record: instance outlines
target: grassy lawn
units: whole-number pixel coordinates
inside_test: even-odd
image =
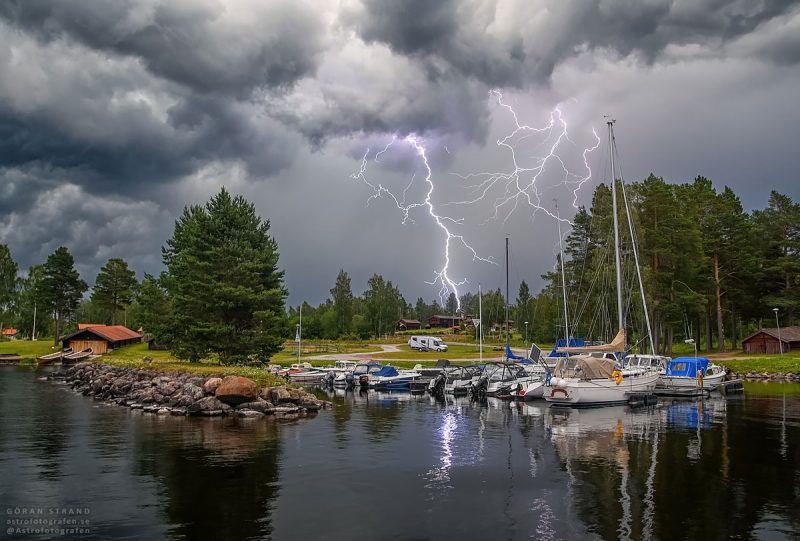
[[[737,373],[744,374],[751,372],[766,373],[770,374],[777,373],[800,373],[800,353],[791,352],[784,355],[750,355],[742,353],[736,354],[736,359],[714,361],[724,366]]]
[[[212,376],[236,375],[251,378],[261,387],[281,385],[285,385],[286,381],[267,372],[264,368],[229,366],[222,366],[217,359],[205,359],[196,363],[178,360],[168,351],[147,350],[147,344],[142,343],[124,347],[98,358],[94,361],[113,366],[153,370],[167,372],[187,372],[207,377]],[[146,356],[152,357],[153,361],[148,363],[141,360]]]
[[[0,342],[0,353],[15,353],[23,357],[23,360],[32,361],[37,357],[58,351],[61,348],[53,346],[52,339],[41,339],[36,341],[22,340],[4,341]]]

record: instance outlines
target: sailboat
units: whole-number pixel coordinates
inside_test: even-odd
[[[597,406],[627,403],[631,394],[652,392],[659,379],[659,372],[647,366],[619,363],[615,354],[627,350],[622,294],[622,284],[615,165],[615,143],[613,131],[614,120],[608,120],[608,124],[614,234],[617,306],[619,330],[616,336],[610,343],[599,346],[567,347],[558,350],[571,355],[559,359],[549,380],[549,385],[543,394],[546,400],[554,404],[573,406]],[[641,276],[639,280],[643,303],[645,302]],[[638,254],[634,246],[634,253],[638,273]],[[628,213],[629,227],[633,228]],[[650,329],[648,317],[647,321],[648,333]],[[645,305],[645,318],[648,311]]]

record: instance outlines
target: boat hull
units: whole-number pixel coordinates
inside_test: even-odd
[[[594,406],[626,404],[630,394],[653,392],[660,375],[654,372],[633,376],[624,377],[619,385],[615,380],[608,378],[581,380],[573,378],[565,379],[553,378],[550,386],[544,389],[544,399],[555,405],[578,406]]]

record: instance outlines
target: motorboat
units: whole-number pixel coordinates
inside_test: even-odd
[[[365,376],[361,376],[361,378],[367,377],[367,387],[378,390],[409,390],[412,382],[417,380],[422,376],[417,372],[406,370],[400,371],[396,368],[391,366],[382,366],[378,371],[370,372]]]
[[[478,380],[483,370],[480,366],[474,365],[463,366],[459,365],[453,365],[442,370],[438,376],[432,379],[429,383],[428,389],[431,394],[440,394],[463,395],[468,394],[470,389]]]
[[[684,394],[692,390],[701,390],[707,392],[715,390],[722,382],[727,374],[723,367],[710,363],[708,359],[703,357],[679,357],[669,361],[656,389],[656,393],[667,395],[672,391],[678,394]]]
[[[531,373],[525,369],[525,365],[518,363],[496,362],[491,362],[486,364],[483,372],[474,387],[475,392],[489,396],[510,396],[512,390],[518,390],[520,387],[525,388],[532,383],[545,381],[543,375]]]

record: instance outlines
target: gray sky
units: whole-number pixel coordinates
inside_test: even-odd
[[[139,273],[161,271],[161,249],[184,205],[204,202],[223,185],[255,202],[278,242],[291,303],[324,301],[340,267],[350,273],[355,294],[363,292],[368,276],[376,272],[398,284],[408,300],[435,298],[440,287],[428,284],[444,264],[445,235],[424,204],[429,188],[423,161],[404,138],[414,133],[425,147],[432,174],[431,204],[452,234],[461,235],[480,256],[502,261],[504,235],[512,237],[512,290],[522,278],[539,288],[539,275],[552,268],[557,238],[553,199],[558,198],[562,217],[571,218],[573,199],[587,204],[596,183],[608,177],[603,114],[613,115],[625,179],[638,181],[653,172],[672,182],[685,182],[700,174],[734,189],[748,209],[764,207],[772,188],[800,200],[800,160],[800,2],[702,0],[444,1],[345,1],[145,0],[113,3],[68,1],[8,0],[0,4],[0,237],[23,267],[40,262],[60,244],[69,247],[88,283],[109,257],[124,257]],[[476,260],[457,238],[452,240],[449,277],[470,282],[459,290],[500,287],[505,279],[501,267]],[[516,178],[510,148],[496,144],[516,128],[511,111],[501,106],[491,89],[498,89],[522,125],[540,129],[557,120],[552,131],[520,131],[511,140],[521,174]],[[561,134],[560,118],[569,125],[553,156],[543,161]],[[394,199],[373,187],[389,189],[408,210],[408,221]],[[353,178],[369,148],[365,177]],[[602,137],[600,148],[585,155],[583,151],[597,144],[592,129]],[[374,157],[394,137],[398,140],[375,162]],[[527,204],[538,196],[542,211]]]

